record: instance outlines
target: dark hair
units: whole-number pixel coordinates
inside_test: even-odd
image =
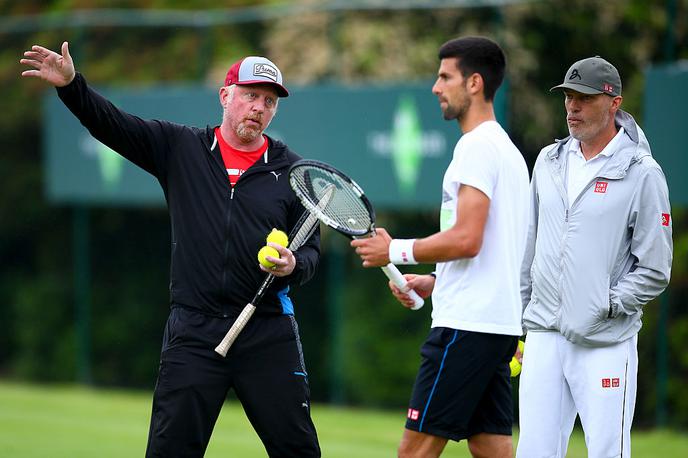
[[[467,77],[474,73],[480,74],[484,83],[484,96],[486,101],[493,101],[496,92],[503,80],[505,72],[506,60],[504,53],[498,44],[488,38],[477,36],[469,36],[449,40],[439,48],[439,59],[458,58],[458,68],[463,76]]]

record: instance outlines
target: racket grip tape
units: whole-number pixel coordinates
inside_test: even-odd
[[[386,266],[381,268],[387,277],[403,292],[409,295],[414,300],[414,305],[410,310],[418,310],[423,307],[424,303],[423,298],[407,286],[407,282],[402,274],[394,264],[391,263]]]
[[[249,302],[244,308],[224,337],[215,349],[215,352],[226,358],[226,356],[228,351],[257,308]]]

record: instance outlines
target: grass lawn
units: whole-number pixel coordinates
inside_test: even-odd
[[[93,389],[71,386],[24,385],[0,381],[0,456],[28,458],[110,458],[143,456],[146,444],[151,398],[151,393]],[[405,411],[392,412],[314,405],[313,414],[325,458],[372,458],[393,457],[403,427]],[[236,457],[249,458],[266,456],[264,449],[236,402],[228,402],[222,411],[206,454],[207,458]],[[633,435],[633,458],[688,457],[688,436],[666,431],[635,431]],[[582,433],[576,430],[570,444],[568,458],[586,458],[586,453]],[[465,442],[458,443],[450,442],[443,457],[470,457]]]

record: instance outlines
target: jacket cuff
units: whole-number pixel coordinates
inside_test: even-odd
[[[83,80],[83,76],[77,71],[73,79],[67,85],[59,87],[56,86],[55,89],[58,94],[67,93],[74,90],[75,87],[82,82],[77,80]]]
[[[300,255],[300,254],[295,251],[293,253],[295,260],[295,265],[294,269],[290,275],[291,276],[297,279],[299,278],[302,270],[302,265],[303,259]]]

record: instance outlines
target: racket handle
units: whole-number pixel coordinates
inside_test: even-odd
[[[215,352],[226,358],[226,356],[228,351],[255,311],[256,307],[249,302],[244,308],[215,350]]]
[[[403,292],[409,295],[414,300],[414,305],[410,310],[418,310],[424,306],[424,300],[413,289],[408,288],[406,279],[394,264],[390,263],[386,266],[381,268],[387,277]]]

